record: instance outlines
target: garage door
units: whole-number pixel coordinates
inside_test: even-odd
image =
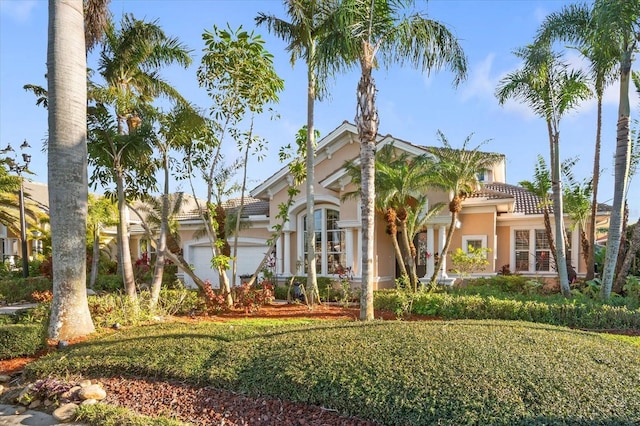
[[[211,268],[211,263],[212,253],[211,248],[208,246],[190,246],[185,254],[188,254],[187,261],[194,266],[194,273],[203,280],[209,280],[214,288],[219,288],[219,280],[217,272]],[[267,249],[266,245],[242,245],[238,247],[238,259],[236,285],[240,284],[239,275],[249,275],[254,273],[257,267],[262,260]],[[187,284],[193,284],[190,278],[185,277]],[[231,270],[227,274],[231,279]]]

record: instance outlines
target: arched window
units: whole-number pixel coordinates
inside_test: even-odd
[[[345,243],[345,235],[344,230],[340,229],[338,225],[340,218],[339,211],[327,208],[320,208],[314,211],[315,233],[316,270],[318,274],[324,275],[333,274],[337,274],[340,270],[346,266]],[[307,218],[305,214],[302,218],[303,237],[301,253],[303,253],[305,269],[306,271],[307,247]]]

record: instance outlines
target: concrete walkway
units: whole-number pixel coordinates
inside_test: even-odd
[[[44,426],[86,426],[85,424],[79,423],[60,423],[51,415],[40,411],[32,410],[28,410],[20,414],[15,414],[20,407],[17,405],[0,405],[0,426],[17,426],[21,425]]]
[[[0,305],[0,314],[13,314],[19,311],[32,308],[37,306],[37,304],[35,303],[22,303],[20,304]]]

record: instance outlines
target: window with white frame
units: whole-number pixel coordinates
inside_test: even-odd
[[[470,245],[474,250],[481,249],[487,249],[487,235],[462,235],[462,249],[465,253],[469,252]]]
[[[515,272],[548,272],[552,271],[554,266],[553,261],[550,242],[545,229],[519,229],[521,230],[514,230]]]
[[[346,265],[345,240],[345,235],[344,230],[340,229],[338,225],[340,218],[339,211],[328,208],[321,208],[314,211],[316,266],[318,273],[323,275],[336,274]],[[305,214],[302,219],[303,235],[302,246],[305,268],[307,263],[307,222]]]

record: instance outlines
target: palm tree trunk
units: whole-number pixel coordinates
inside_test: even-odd
[[[608,234],[606,255],[602,278],[601,297],[607,301],[611,295],[622,231],[622,221],[624,214],[624,204],[628,184],[631,142],[630,135],[630,113],[629,90],[631,63],[631,52],[627,52],[625,59],[621,61],[620,72],[620,93],[618,114],[615,161],[614,190],[613,203]]]
[[[562,186],[560,178],[559,140],[559,132],[555,130],[553,136],[552,181],[553,203],[554,211],[555,233],[559,241],[556,245],[556,253],[558,276],[562,294],[567,298],[571,297],[568,275],[567,263],[564,240],[564,221],[562,193]]]
[[[47,53],[48,107],[48,171],[50,218],[52,232],[53,296],[48,334],[51,339],[65,340],[89,334],[95,331],[88,306],[86,290],[86,229],[88,196],[86,114],[87,99],[86,78],[86,58],[84,37],[83,0],[49,0],[48,43]]]
[[[169,169],[168,154],[165,150],[163,154],[164,184],[164,188],[162,198],[162,207],[158,243],[156,249],[156,260],[154,268],[154,272],[151,285],[151,295],[150,306],[151,310],[155,309],[159,300],[163,277],[167,248],[167,241],[169,213]]]
[[[619,273],[614,284],[614,290],[619,293],[620,293],[624,286],[626,281],[626,279],[632,263],[635,258],[637,253],[640,248],[640,218],[636,223],[633,232],[629,247],[627,251]]]
[[[545,204],[543,208],[543,219],[545,228],[545,232],[549,243],[549,246],[555,265],[558,265],[558,261],[557,256],[555,245],[555,241],[550,219],[549,207]]]
[[[403,259],[403,264],[406,264],[405,269],[408,273],[410,284],[414,292],[417,292],[418,279],[416,271],[414,259],[408,235],[406,224],[406,215],[404,219],[400,221],[401,225],[400,227],[402,240],[404,249],[405,255]]]
[[[125,291],[128,297],[132,300],[137,300],[137,295],[130,251],[128,228],[127,211],[126,201],[124,191],[124,177],[119,167],[117,169],[116,183],[118,202],[119,221],[118,226],[118,236],[120,240],[118,244],[120,255],[120,260],[122,264],[122,275]]]
[[[374,319],[373,302],[374,272],[373,268],[375,227],[375,148],[378,125],[378,117],[375,105],[375,98],[376,86],[372,77],[373,61],[373,46],[363,40],[363,48],[364,56],[361,60],[362,73],[357,90],[357,108],[356,123],[361,145],[360,149],[361,171],[361,205],[362,227],[362,248],[361,295],[360,320],[367,321]]]
[[[314,171],[315,147],[314,110],[315,105],[316,89],[316,78],[314,70],[316,46],[314,42],[309,47],[309,57],[307,69],[308,82],[307,111],[306,160],[306,194],[307,228],[307,262],[308,268],[306,288],[307,298],[307,303],[313,307],[316,298],[320,301],[319,291],[317,283],[317,270],[315,248],[316,243],[315,232],[315,214],[314,183],[315,175]]]
[[[596,136],[593,165],[592,188],[593,188],[591,208],[591,213],[589,221],[588,247],[586,265],[587,267],[586,280],[592,280],[595,275],[595,249],[596,219],[598,208],[597,200],[599,183],[600,169],[601,136],[602,128],[602,93],[598,94],[597,109],[597,123]]]

